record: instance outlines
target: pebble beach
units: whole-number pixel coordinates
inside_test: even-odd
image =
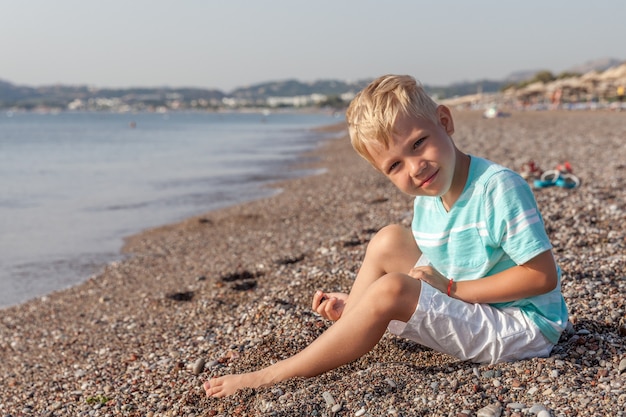
[[[484,119],[481,112],[454,112],[456,145],[464,152],[485,157],[518,171],[530,159],[546,171],[567,160],[582,183],[576,188],[548,187],[534,190],[563,275],[562,286],[572,325],[549,357],[495,365],[479,365],[460,361],[389,334],[365,357],[316,378],[287,380],[267,389],[245,389],[226,399],[206,398],[201,384],[212,376],[256,370],[300,351],[332,324],[310,311],[314,290],[349,291],[369,241],[379,228],[391,223],[411,224],[412,198],[402,194],[354,152],[345,133],[304,156],[298,168],[318,169],[320,174],[273,184],[281,192],[271,197],[215,211],[129,237],[124,248],[125,260],[106,265],[101,272],[80,285],[0,311],[0,416],[186,416],[450,416],[454,417],[521,416],[626,416],[626,112],[599,111],[513,112],[508,118]],[[344,124],[327,128],[344,133]]]

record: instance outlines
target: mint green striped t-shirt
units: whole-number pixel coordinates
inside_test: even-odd
[[[449,212],[445,210],[440,198],[426,197],[416,197],[414,203],[414,214],[412,224],[413,235],[421,251],[428,259],[433,267],[446,277],[459,281],[479,279],[527,262],[536,256],[552,248],[533,194],[526,181],[513,171],[485,159],[471,156],[468,179],[464,190]],[[567,322],[568,313],[561,291],[561,272],[558,267],[558,286],[548,293],[505,303],[492,304],[495,308],[517,307],[534,322],[550,342],[556,344]]]

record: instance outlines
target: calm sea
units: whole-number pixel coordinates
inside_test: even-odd
[[[266,196],[275,191],[263,186],[273,181],[307,173],[290,169],[301,153],[318,145],[323,136],[310,130],[314,127],[336,123],[341,120],[328,114],[271,113],[180,113],[162,114],[62,113],[58,114],[0,113],[0,307],[16,304],[84,281],[104,264],[119,258],[124,237],[148,228],[170,223],[215,209]]]

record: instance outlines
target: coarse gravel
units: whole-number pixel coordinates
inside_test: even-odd
[[[226,399],[206,398],[201,385],[209,376],[255,370],[300,351],[331,324],[309,310],[314,290],[349,291],[370,238],[388,223],[410,224],[412,202],[353,152],[346,137],[330,140],[302,160],[308,168],[324,168],[320,174],[275,184],[282,192],[272,197],[208,213],[130,237],[124,249],[127,259],[109,264],[83,284],[0,311],[0,416],[455,416],[626,416],[626,317],[625,313],[626,227],[626,112],[515,112],[505,118],[483,119],[479,112],[455,112],[455,141],[463,151],[491,159],[518,171],[529,158],[546,170],[568,160],[583,183],[576,190],[553,187],[534,190],[563,275],[563,290],[573,325],[549,357],[495,365],[478,365],[460,361],[388,334],[363,358],[313,379],[292,379],[264,389],[245,389]]]

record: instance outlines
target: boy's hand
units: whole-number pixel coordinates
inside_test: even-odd
[[[414,278],[418,279],[427,283],[444,294],[447,293],[447,288],[449,283],[449,279],[445,277],[431,266],[429,265],[427,266],[418,266],[413,268],[409,271],[409,275]]]
[[[312,309],[326,319],[334,321],[338,320],[342,315],[348,295],[344,293],[325,293],[319,290],[313,295]]]

